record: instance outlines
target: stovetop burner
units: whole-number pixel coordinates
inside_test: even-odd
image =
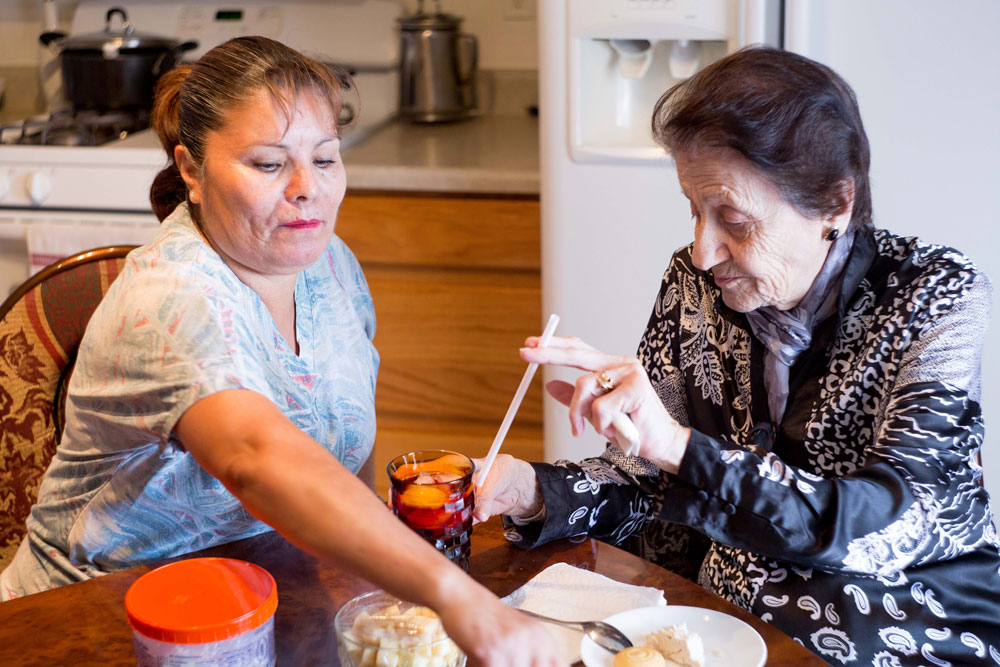
[[[132,133],[148,128],[150,124],[149,112],[145,111],[128,112],[68,111],[57,111],[47,116],[31,119],[0,127],[0,144],[78,146],[97,146],[116,140],[122,139]]]

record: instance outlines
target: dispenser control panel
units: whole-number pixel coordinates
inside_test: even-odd
[[[630,38],[636,35],[624,33],[652,33],[660,39],[729,39],[737,22],[737,4],[727,0],[574,0],[567,6],[570,32],[577,37]]]
[[[654,141],[649,130],[652,109],[663,92],[739,46],[737,30],[739,5],[731,0],[574,0],[566,3],[568,23],[569,140],[570,158],[577,162],[655,164],[670,159]]]
[[[631,9],[656,9],[665,8],[676,3],[676,0],[627,0],[627,6]]]

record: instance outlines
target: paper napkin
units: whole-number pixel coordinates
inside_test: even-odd
[[[601,620],[613,614],[635,608],[667,605],[662,591],[658,589],[621,583],[605,576],[563,563],[558,563],[545,569],[521,587],[502,600],[510,606],[565,620],[578,621],[588,621]],[[581,632],[553,624],[544,624],[561,647],[568,662],[573,663],[581,660],[580,643],[583,636]]]

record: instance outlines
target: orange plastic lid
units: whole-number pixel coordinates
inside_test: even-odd
[[[126,593],[125,602],[128,619],[133,629],[145,636],[160,641],[182,644],[208,643],[237,636],[260,626],[273,616],[277,605],[276,583],[270,573],[258,566],[240,560],[221,558],[194,558],[169,564],[148,572],[133,583]]]

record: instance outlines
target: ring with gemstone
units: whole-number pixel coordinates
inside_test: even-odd
[[[614,384],[613,380],[609,377],[606,371],[601,371],[597,378],[597,383],[600,388],[606,391],[610,391],[614,388]]]

